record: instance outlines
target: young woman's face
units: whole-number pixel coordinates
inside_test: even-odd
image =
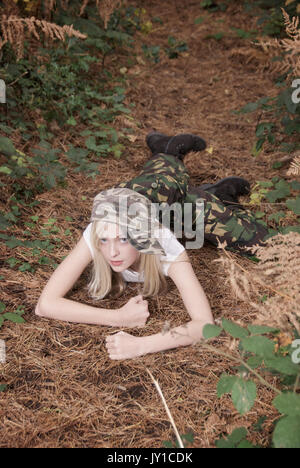
[[[140,252],[131,245],[127,238],[122,237],[122,233],[117,225],[113,224],[107,223],[104,230],[102,230],[99,236],[99,248],[105,259],[114,271],[121,272],[131,267],[138,270],[138,263],[140,256]]]

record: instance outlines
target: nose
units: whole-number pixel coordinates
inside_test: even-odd
[[[118,246],[116,240],[112,240],[110,244],[110,252],[111,258],[115,257],[119,255],[119,251]]]

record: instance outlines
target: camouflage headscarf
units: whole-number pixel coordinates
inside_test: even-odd
[[[90,222],[103,221],[109,223],[117,224],[132,246],[143,253],[152,254],[158,254],[167,255],[159,241],[159,232],[161,236],[160,225],[154,209],[150,200],[143,195],[133,190],[125,188],[112,188],[101,192],[94,198],[92,212]]]

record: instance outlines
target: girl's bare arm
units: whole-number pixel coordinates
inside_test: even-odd
[[[179,263],[174,262],[169,268],[168,273],[176,285],[180,293],[185,306],[191,318],[189,322],[181,326],[173,328],[166,332],[162,332],[152,335],[141,337],[135,337],[123,332],[107,337],[107,348],[112,359],[127,359],[147,354],[188,345],[198,342],[202,337],[202,331],[205,324],[213,324],[213,319],[209,302],[195,274],[191,264],[181,260],[189,260],[185,251],[178,257]]]
[[[190,262],[174,262],[170,267],[168,273],[176,285],[181,295],[184,304],[191,319],[189,322],[181,326],[173,328],[167,332],[145,337],[145,345],[149,352],[153,352],[189,345],[198,342],[203,336],[202,331],[205,324],[213,324],[213,318],[209,302]],[[188,259],[187,253],[184,251],[179,258],[183,260],[185,256]]]
[[[117,326],[117,315],[116,310],[110,309],[103,309],[83,304],[64,298],[65,294],[70,290],[79,278],[84,270],[93,259],[83,236],[70,253],[57,268],[52,275],[42,292],[35,310],[36,315],[49,318],[73,322],[113,326]]]

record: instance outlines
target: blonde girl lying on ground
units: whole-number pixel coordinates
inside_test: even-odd
[[[171,137],[153,132],[146,139],[153,156],[146,164],[138,177],[100,193],[94,199],[91,221],[77,244],[52,275],[41,294],[35,311],[38,316],[71,322],[130,328],[145,327],[149,316],[148,301],[143,297],[153,297],[165,291],[166,283],[165,276],[171,278],[177,287],[190,319],[187,323],[167,331],[147,336],[137,337],[122,331],[106,337],[106,347],[111,359],[128,359],[156,352],[193,344],[201,339],[204,325],[214,323],[209,302],[196,276],[185,248],[178,240],[172,230],[161,224],[149,209],[151,204],[163,201],[170,205],[174,203],[193,203],[200,198],[204,201],[204,239],[217,245],[218,239],[227,241],[229,247],[238,250],[245,246],[261,242],[267,233],[238,203],[238,196],[247,192],[249,184],[243,179],[235,177],[224,179],[216,184],[190,188],[188,184],[189,177],[183,162],[183,156],[189,151],[198,151],[205,148],[205,142],[200,138],[190,134]],[[142,294],[133,297],[119,309],[104,309],[79,303],[64,297],[92,261],[93,275],[89,284],[90,295],[95,299],[102,299],[111,292],[123,293],[127,281],[144,283]],[[137,203],[141,208],[136,217],[120,212],[120,200],[126,201],[127,208]],[[200,213],[193,211],[193,226]],[[154,224],[145,226],[147,216]]]

